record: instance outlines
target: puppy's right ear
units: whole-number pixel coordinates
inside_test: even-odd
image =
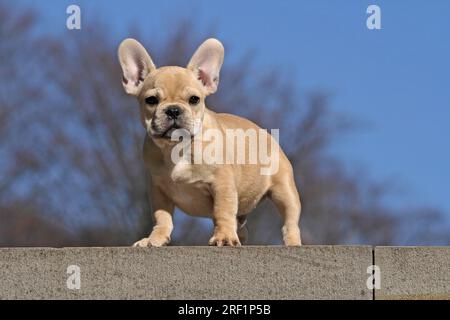
[[[151,58],[143,46],[136,40],[129,38],[121,43],[118,49],[118,57],[122,68],[123,74],[122,82],[126,92],[131,95],[138,95],[142,86],[144,80],[148,74],[156,68]]]
[[[224,58],[224,47],[219,40],[211,38],[201,44],[192,57],[187,67],[188,69],[192,70],[197,77],[201,82],[206,90],[207,94],[211,94],[217,91],[219,80],[219,74]]]

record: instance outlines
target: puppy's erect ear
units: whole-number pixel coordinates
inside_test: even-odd
[[[136,40],[129,38],[121,43],[118,49],[118,56],[123,72],[123,78],[122,80],[125,91],[131,95],[137,95],[141,88],[144,80],[149,73],[155,69],[155,65],[144,47]]]
[[[204,86],[208,95],[216,92],[219,81],[219,74],[224,58],[224,47],[218,40],[211,38],[202,43],[196,51],[190,61],[187,67],[195,73]]]

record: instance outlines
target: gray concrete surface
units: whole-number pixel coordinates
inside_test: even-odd
[[[450,299],[450,247],[375,247],[375,263],[380,267],[381,279],[381,289],[375,291],[375,299]]]
[[[195,247],[133,248],[6,248],[0,249],[0,299],[185,299],[372,299],[372,291],[367,288],[367,267],[372,264],[372,248],[368,246],[305,246],[298,248],[276,247],[251,247],[229,248]],[[70,264],[80,266],[81,286],[79,290],[67,288],[67,268]]]

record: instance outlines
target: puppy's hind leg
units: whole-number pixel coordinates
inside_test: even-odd
[[[283,219],[283,225],[282,229],[284,244],[288,246],[297,246],[301,245],[301,241],[299,223],[301,208],[300,198],[292,175],[284,179],[280,179],[270,188],[269,196],[276,206]]]

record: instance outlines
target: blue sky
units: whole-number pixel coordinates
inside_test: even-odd
[[[65,32],[66,7],[71,4],[79,4],[82,11],[82,27],[106,20],[112,28],[111,32],[119,43],[126,35],[132,24],[142,31],[165,36],[175,24],[177,17],[188,16],[197,21],[200,28],[215,27],[219,38],[229,45],[237,56],[251,48],[257,53],[256,64],[262,66],[276,66],[292,74],[291,79],[302,93],[322,90],[330,94],[333,109],[365,122],[368,126],[342,140],[330,151],[339,155],[350,168],[359,167],[368,168],[373,178],[390,180],[404,188],[404,194],[397,199],[391,199],[394,204],[433,205],[443,208],[450,214],[450,91],[449,83],[450,67],[450,0],[419,1],[331,1],[289,1],[233,0],[105,1],[63,1],[49,0],[41,2],[21,0],[20,5],[36,9],[44,19],[41,24],[41,32]],[[366,25],[366,10],[369,4],[378,4],[381,9],[382,30],[367,30]]]

